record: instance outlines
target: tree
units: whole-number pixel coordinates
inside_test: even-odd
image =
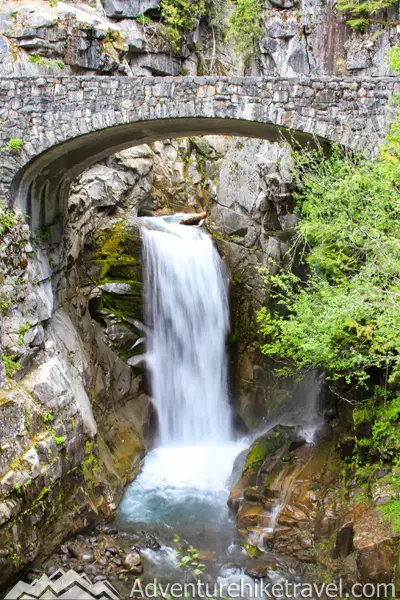
[[[228,23],[228,29],[227,40],[231,40],[237,53],[244,56],[245,60],[249,58],[254,52],[255,45],[260,39],[262,35],[262,28],[260,24],[260,15],[262,7],[260,0],[238,0],[232,11]]]

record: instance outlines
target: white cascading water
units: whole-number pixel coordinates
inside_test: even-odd
[[[151,376],[152,394],[159,421],[160,445],[221,444],[231,440],[231,420],[227,397],[227,381],[225,344],[229,327],[228,282],[224,266],[210,238],[199,228],[172,223],[167,226],[167,231],[143,229],[145,277],[145,298],[146,314],[149,331],[147,339],[147,361]]]
[[[245,442],[234,442],[227,388],[227,360],[225,347],[229,324],[228,279],[225,267],[209,236],[198,227],[180,225],[168,218],[145,218],[143,227],[146,320],[148,329],[146,357],[151,379],[152,396],[158,419],[158,441],[156,447],[147,456],[142,470],[135,482],[129,487],[120,506],[119,517],[125,526],[130,523],[156,524],[182,528],[183,523],[193,527],[210,528],[214,535],[217,531],[216,522],[220,517],[221,527],[226,529],[228,514],[226,503],[229,491],[229,480],[235,456],[246,447]]]

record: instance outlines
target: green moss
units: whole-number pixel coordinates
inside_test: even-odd
[[[97,452],[98,446],[97,444],[86,440],[85,447],[85,458],[82,464],[82,469],[81,469],[86,481],[89,485],[92,485],[98,471],[99,467],[98,459],[95,452]]]
[[[375,415],[376,409],[372,402],[368,402],[370,403],[364,405],[360,407],[355,408],[352,413],[354,425],[357,426],[365,422],[371,422]]]
[[[244,466],[244,470],[255,470],[260,468],[267,455],[275,451],[281,447],[283,442],[283,435],[278,431],[272,431],[265,436],[258,439],[251,447],[246,459]]]
[[[144,353],[144,345],[142,344],[137,344],[134,348],[128,349],[122,349],[118,351],[118,354],[122,360],[126,361],[130,358],[140,355]]]
[[[95,262],[102,266],[97,282],[98,284],[114,281],[137,281],[141,276],[140,262],[137,260],[141,253],[141,242],[139,232],[125,227],[123,222],[120,221],[114,224],[112,228],[105,230],[98,236],[94,243]]]
[[[59,60],[56,60],[43,57],[38,54],[30,54],[29,59],[32,63],[37,64],[43,66],[47,68],[51,68],[56,67],[60,69],[64,69],[65,65],[63,61]]]
[[[15,153],[19,153],[22,149],[24,144],[23,140],[22,140],[18,138],[13,138],[11,139],[10,139],[7,146],[10,151]]]
[[[358,440],[357,441],[357,446],[363,447],[365,448],[369,448],[372,446],[373,442],[371,438],[362,438]]]
[[[141,318],[142,314],[141,306],[142,306],[142,282],[126,282],[130,284],[132,290],[132,294],[114,294],[103,291],[102,296],[102,309],[118,316],[122,319],[126,317],[135,318]]]
[[[257,547],[249,544],[245,542],[243,545],[249,557],[254,559],[260,557],[262,554],[261,550]]]
[[[391,522],[392,528],[394,533],[400,533],[400,499],[392,499],[388,504],[381,506],[377,507],[378,512],[385,518]]]

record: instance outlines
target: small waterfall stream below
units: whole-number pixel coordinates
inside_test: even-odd
[[[225,345],[229,326],[228,279],[225,267],[209,236],[199,227],[180,225],[171,217],[161,218],[144,218],[143,230],[147,340],[147,364],[151,379],[152,397],[158,419],[158,437],[154,448],[147,455],[138,477],[127,489],[118,511],[117,522],[118,529],[132,534],[141,530],[153,535],[165,544],[164,548],[146,552],[150,567],[145,569],[143,581],[176,582],[185,579],[181,569],[175,569],[177,560],[172,551],[176,534],[185,543],[199,549],[207,564],[206,576],[215,582],[218,576],[227,578],[244,577],[243,570],[249,559],[237,536],[227,505],[232,467],[236,456],[248,446],[249,440],[235,440],[227,392],[227,362]]]

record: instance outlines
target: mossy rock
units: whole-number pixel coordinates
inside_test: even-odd
[[[113,313],[123,318],[126,317],[141,320],[143,312],[142,307],[142,284],[139,282],[130,282],[132,285],[132,294],[115,294],[102,291],[102,308],[107,312]]]
[[[125,222],[124,220],[118,220],[99,232],[98,236],[94,239],[90,245],[93,252],[93,261],[102,266],[99,277],[98,283],[115,280],[119,281],[132,280],[142,280],[141,254],[142,250],[142,243],[139,225],[136,223]]]
[[[244,473],[250,471],[254,473],[258,471],[267,457],[287,445],[288,441],[288,436],[281,430],[275,428],[256,440],[250,448],[244,465]]]
[[[104,263],[103,264],[108,267],[103,276],[104,281],[118,281],[122,282],[127,281],[141,281],[142,277],[142,266],[135,259],[127,261],[119,260],[114,262]]]

